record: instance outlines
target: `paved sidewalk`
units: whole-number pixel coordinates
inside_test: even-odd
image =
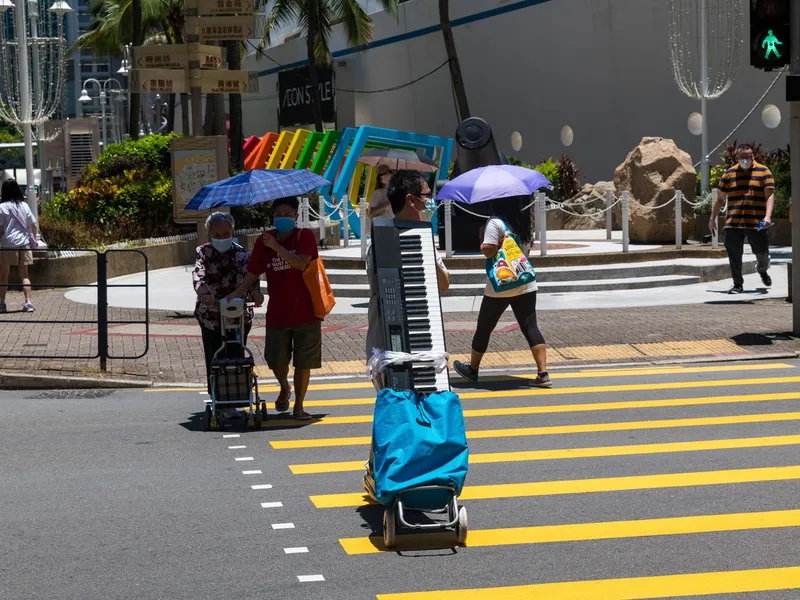
[[[787,334],[791,329],[791,305],[781,300],[763,300],[746,303],[725,303],[657,307],[543,311],[539,313],[540,327],[551,349],[550,360],[553,366],[625,362],[645,362],[665,359],[800,351],[800,341]],[[90,358],[97,354],[96,307],[67,301],[59,291],[43,291],[36,294],[37,311],[33,315],[17,312],[1,315],[0,354],[20,354],[27,358],[0,358],[0,371],[44,374],[99,375],[99,360]],[[111,324],[110,349],[113,356],[132,357],[147,352],[144,358],[109,360],[109,376],[143,378],[163,383],[195,383],[204,379],[204,365],[199,331],[190,313],[151,311],[151,333],[148,350],[141,325]],[[323,357],[325,368],[319,374],[363,374],[366,315],[332,315],[324,322]],[[499,367],[530,366],[531,359],[510,310],[502,319],[491,340],[486,366]],[[469,353],[476,313],[446,313],[445,324],[449,352],[457,357]],[[263,366],[263,314],[257,317],[250,346]],[[110,321],[144,321],[144,310],[110,308]],[[13,311],[21,301],[20,293],[9,293],[9,306]],[[51,323],[68,320],[87,321],[76,325]],[[77,358],[40,358],[44,356],[81,356]],[[258,374],[266,376],[270,373],[263,367]],[[34,324],[31,320],[48,322]]]

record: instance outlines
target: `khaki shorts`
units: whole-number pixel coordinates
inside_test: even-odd
[[[316,369],[321,368],[321,321],[315,321],[294,327],[278,328],[266,327],[265,356],[269,368],[273,369],[287,366],[293,361],[294,369]]]
[[[18,250],[13,248],[7,249],[0,249],[0,264],[9,265],[33,265],[33,252],[29,249],[20,249]]]

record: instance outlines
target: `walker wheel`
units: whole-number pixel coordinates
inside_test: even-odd
[[[462,505],[458,511],[458,519],[455,530],[456,532],[457,543],[461,545],[466,543],[468,531],[468,521],[466,508]]]
[[[394,548],[396,541],[396,518],[393,508],[387,508],[384,510],[383,523],[383,534],[384,546],[387,548]]]
[[[205,411],[205,419],[204,430],[209,432],[212,428],[212,412],[210,406],[206,406]]]

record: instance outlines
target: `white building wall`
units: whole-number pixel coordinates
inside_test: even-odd
[[[699,111],[699,103],[680,94],[673,80],[669,55],[667,2],[661,0],[501,0],[459,0],[450,4],[452,21],[500,8],[525,7],[459,26],[454,31],[472,114],[486,119],[493,128],[500,150],[532,163],[567,152],[577,163],[587,181],[611,179],[615,168],[643,136],[670,137],[699,161],[701,140],[688,132],[686,123],[690,112]],[[457,123],[447,66],[431,76],[399,91],[355,95],[355,123],[452,136]],[[428,34],[342,56],[351,64],[354,89],[377,90],[406,83],[441,65],[446,59],[441,33],[438,28]],[[737,79],[728,94],[710,103],[709,122],[712,148],[733,129],[765,91],[776,75],[751,69],[745,43]],[[385,13],[374,14],[376,44],[439,25],[437,0],[412,0],[402,5],[398,22]],[[277,131],[277,76],[273,73],[261,77],[261,95],[245,98],[244,135]],[[779,82],[763,102],[777,104],[785,119],[777,130],[767,130],[760,121],[761,106],[735,137],[762,142],[768,147],[785,146],[788,141],[788,113],[783,82]],[[291,65],[305,58],[303,38],[270,49],[269,56],[282,65]],[[277,63],[248,57],[245,68],[267,72]],[[560,142],[560,129],[566,124],[574,128],[574,145],[566,149]],[[509,138],[514,130],[523,135],[523,148],[513,153]],[[344,39],[337,33],[331,44],[334,53],[347,50]]]

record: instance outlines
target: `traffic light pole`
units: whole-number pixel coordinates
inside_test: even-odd
[[[800,267],[800,223],[800,101],[791,101],[790,106],[790,133],[792,194],[791,202],[792,208],[792,252],[793,270],[792,291],[793,305],[792,303],[793,326],[792,330],[795,335],[800,335]],[[800,76],[800,0],[790,0],[791,46],[791,74]],[[794,258],[799,260],[798,265],[794,265]],[[799,209],[795,213],[794,208]]]

